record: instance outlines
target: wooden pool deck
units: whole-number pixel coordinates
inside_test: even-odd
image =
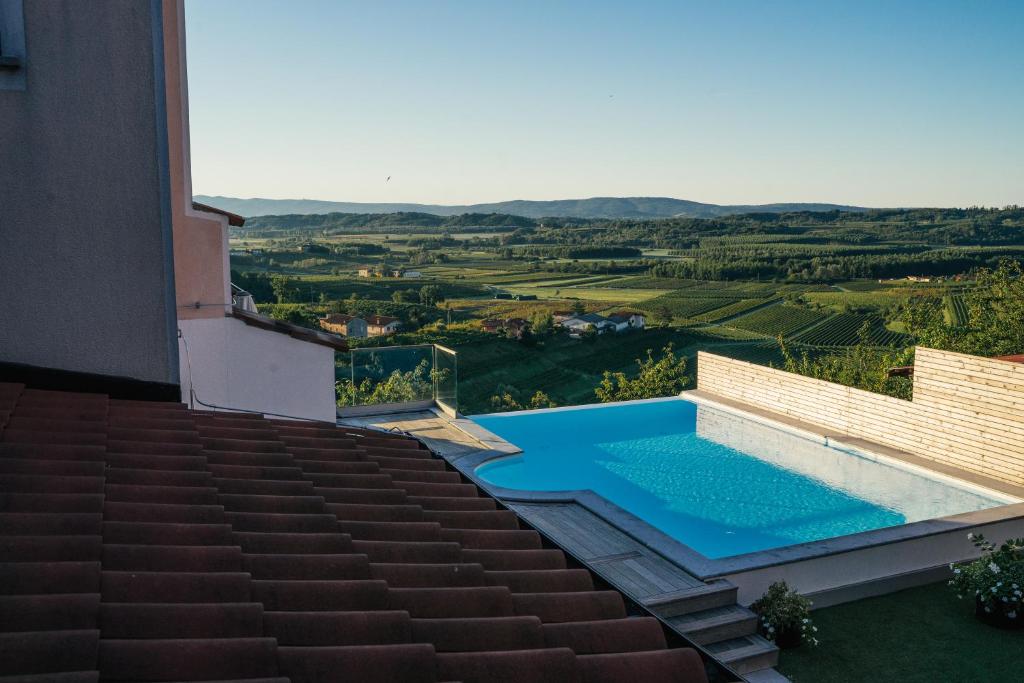
[[[493,495],[530,525],[611,585],[658,617],[669,627],[751,682],[770,683],[788,680],[770,668],[778,662],[778,649],[756,634],[756,619],[752,612],[736,603],[736,587],[726,581],[703,582],[576,501],[530,502],[508,499],[491,491],[472,471],[481,458],[494,450],[494,444],[476,438],[457,426],[448,416],[431,411],[342,418],[340,424],[404,432],[419,439],[463,474]]]

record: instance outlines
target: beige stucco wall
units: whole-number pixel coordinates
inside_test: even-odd
[[[71,0],[25,1],[24,22],[26,43],[25,90],[0,90],[0,361],[171,384],[178,380],[173,301],[166,118],[163,82],[162,16],[159,1]]]
[[[230,275],[227,218],[220,215],[197,211],[192,208],[192,199],[184,11],[182,0],[163,0],[168,128],[175,272],[176,306],[179,320],[222,317],[230,304]]]
[[[824,427],[840,434],[861,438],[1014,485],[1024,485],[1024,368],[1021,364],[919,347],[916,351],[913,401],[902,400],[703,352],[698,354],[698,389]]]

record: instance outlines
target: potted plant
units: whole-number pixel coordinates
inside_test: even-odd
[[[767,639],[773,642],[781,649],[797,648],[804,640],[814,645],[819,644],[815,634],[817,630],[810,618],[811,601],[791,590],[783,580],[770,585],[765,594],[751,605],[751,609],[758,615],[759,632]]]
[[[999,628],[1016,629],[1024,627],[1024,539],[1009,539],[999,546],[987,541],[982,534],[968,534],[968,538],[983,554],[978,559],[960,566],[950,565],[954,577],[947,583],[955,589],[958,598],[974,599],[976,616],[983,622]]]

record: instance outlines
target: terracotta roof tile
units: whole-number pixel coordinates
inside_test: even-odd
[[[0,676],[44,676],[64,681],[127,680],[256,680],[268,683],[323,681],[328,672],[343,672],[345,680],[373,681],[706,681],[703,662],[693,649],[668,649],[660,623],[649,617],[628,617],[620,593],[596,589],[590,572],[570,567],[563,551],[544,547],[539,536],[412,439],[327,424],[274,421],[251,415],[188,411],[183,405],[109,400],[104,396],[35,391],[0,383],[0,566],[4,577],[0,614]]]

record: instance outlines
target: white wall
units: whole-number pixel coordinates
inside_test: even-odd
[[[190,394],[189,366],[197,397],[207,404],[335,422],[334,350],[325,346],[295,339],[284,334],[251,326],[233,318],[179,320],[179,326],[185,341],[179,339],[182,399],[187,402]],[[184,341],[189,345],[187,358]]]

